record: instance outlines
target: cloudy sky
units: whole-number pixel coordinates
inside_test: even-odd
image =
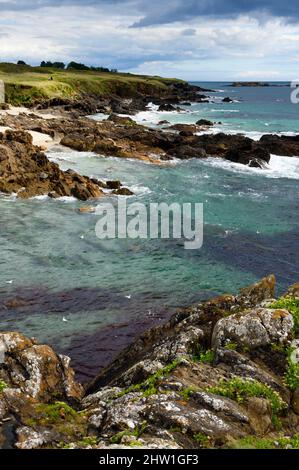
[[[14,61],[22,59],[32,64],[39,64],[41,60],[79,61],[91,65],[101,65],[125,71],[180,77],[191,80],[290,80],[299,78],[299,0],[182,0],[0,0],[0,61]]]

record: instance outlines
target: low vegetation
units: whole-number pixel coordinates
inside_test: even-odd
[[[292,315],[294,320],[294,331],[295,333],[299,333],[299,298],[297,297],[290,297],[286,296],[288,297],[283,297],[279,299],[274,303],[271,306],[271,308],[276,309],[285,309],[289,311]]]
[[[258,449],[262,450],[263,449],[299,449],[299,434],[297,434],[292,437],[279,437],[274,439],[262,438],[251,436],[246,437],[242,439],[234,441],[227,447],[237,449]]]
[[[96,68],[80,69],[80,67],[71,66],[67,69],[60,68],[50,63],[45,63],[40,67],[34,67],[24,64],[20,64],[0,63],[0,80],[3,80],[6,86],[6,100],[9,104],[21,106],[30,106],[42,101],[54,98],[71,99],[75,99],[86,94],[102,97],[120,93],[123,96],[134,96],[145,91],[149,93],[164,89],[168,84],[178,80],[121,73],[116,73],[116,71],[103,71],[102,68]]]
[[[142,392],[144,397],[148,396],[153,395],[158,393],[158,386],[161,381],[165,378],[179,365],[181,361],[177,359],[172,362],[152,375],[148,377],[145,381],[139,384],[135,384],[116,395],[115,398],[118,398],[132,392]]]
[[[239,403],[243,403],[247,399],[251,397],[261,397],[269,400],[271,406],[273,418],[275,422],[277,417],[287,406],[278,393],[270,387],[255,380],[247,380],[236,377],[230,380],[221,380],[217,386],[211,387],[206,391],[214,394],[224,396],[234,400]]]
[[[7,388],[7,384],[2,380],[0,380],[0,393],[1,393]]]

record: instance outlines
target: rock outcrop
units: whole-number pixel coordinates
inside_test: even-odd
[[[298,411],[298,377],[297,344],[299,299],[294,288],[290,289],[286,297],[276,302],[274,298],[275,276],[270,276],[242,291],[237,296],[225,295],[179,311],[165,324],[144,333],[88,386],[83,397],[80,385],[76,383],[67,358],[56,355],[50,347],[39,345],[17,333],[0,333],[0,423],[0,440],[2,447],[35,448],[91,448],[106,449],[135,447],[156,448],[243,447],[247,445],[283,448],[296,447],[299,432]],[[9,425],[13,433],[4,432]]]
[[[44,133],[45,134],[59,136],[63,145],[78,151],[91,151],[97,154],[125,158],[135,158],[156,163],[174,158],[184,159],[193,158],[220,157],[234,162],[263,168],[270,159],[270,154],[261,143],[241,135],[229,135],[222,133],[197,135],[198,131],[212,123],[208,121],[199,121],[200,124],[189,125],[185,124],[177,124],[168,129],[151,129],[137,124],[129,118],[111,115],[108,121],[98,122],[83,118],[79,119],[70,118],[43,120],[34,116],[5,117],[6,124],[14,128],[23,128]]]
[[[27,198],[40,195],[49,195],[50,197],[73,196],[84,201],[90,198],[100,197],[103,193],[98,183],[73,171],[62,171],[57,164],[50,162],[46,155],[37,147],[33,145],[31,134],[21,131],[10,131],[8,130],[4,133],[0,133],[0,191],[7,194],[16,193],[19,198]]]

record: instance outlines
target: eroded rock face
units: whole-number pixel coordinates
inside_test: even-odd
[[[15,193],[21,198],[27,198],[40,195],[48,195],[52,197],[69,196],[73,196],[79,199],[84,200],[100,197],[103,193],[99,185],[87,177],[79,175],[75,172],[65,172],[61,170],[58,165],[49,161],[45,154],[40,151],[40,149],[32,144],[32,138],[29,133],[20,131],[6,131],[4,134],[0,132],[0,191],[6,193]]]
[[[51,401],[53,396],[63,399],[71,399],[78,400],[81,398],[83,391],[82,387],[74,381],[74,373],[70,367],[70,362],[69,358],[63,356],[59,356],[48,346],[35,344],[35,342],[18,333],[12,332],[10,333],[0,333],[0,376],[7,386],[6,393],[8,389],[16,390],[36,400],[40,400],[46,402]]]

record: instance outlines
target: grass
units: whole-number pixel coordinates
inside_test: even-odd
[[[209,437],[202,433],[198,433],[194,435],[193,434],[193,439],[195,442],[199,444],[199,446],[205,448],[209,447],[210,441],[210,437]]]
[[[166,89],[168,84],[175,82],[179,82],[179,80],[148,76],[105,72],[62,70],[51,68],[23,66],[19,66],[14,64],[2,63],[0,66],[0,80],[3,80],[6,86],[6,101],[13,105],[23,105],[28,106],[40,101],[53,98],[73,99],[85,94],[93,95],[98,97],[107,96],[114,93],[123,96],[133,96],[139,93],[146,92],[150,94],[154,91]]]
[[[113,444],[119,444],[124,436],[128,436],[136,438],[137,439],[131,443],[137,445],[141,445],[140,444],[137,440],[145,431],[147,427],[147,423],[145,420],[141,425],[140,427],[136,427],[132,432],[128,429],[120,432],[116,434],[110,438],[110,443]]]
[[[7,388],[7,384],[2,380],[0,380],[0,393],[1,393]]]
[[[259,450],[266,449],[299,449],[299,434],[297,434],[292,437],[280,437],[273,439],[265,438],[261,438],[250,436],[232,442],[229,446],[230,448],[239,449],[261,449]]]
[[[182,398],[186,400],[186,401],[189,400],[192,394],[199,391],[199,389],[193,386],[192,386],[184,388],[180,392],[180,396],[181,394]]]
[[[215,354],[213,350],[207,350],[205,351],[199,350],[197,354],[193,355],[193,357],[192,357],[195,362],[208,363],[213,363],[215,358]]]
[[[287,349],[287,369],[285,375],[285,382],[289,389],[293,391],[297,388],[299,387],[299,363],[294,362],[292,359],[292,354],[295,348],[291,347]]]
[[[59,424],[67,422],[73,422],[80,421],[81,419],[80,415],[71,407],[65,402],[56,401],[55,403],[51,404],[47,404],[39,403],[34,406],[34,413],[32,417],[28,419],[26,424],[33,427],[37,425],[45,426],[50,425]]]
[[[299,333],[299,298],[297,297],[292,297],[286,296],[288,297],[283,297],[279,299],[274,303],[270,306],[270,308],[277,309],[285,309],[291,313],[293,317],[294,321],[294,331],[295,333]]]
[[[266,399],[270,402],[273,419],[273,423],[277,426],[279,425],[277,417],[287,406],[278,393],[270,387],[255,380],[247,380],[236,377],[230,380],[221,380],[218,385],[207,389],[208,392],[218,395],[224,396],[234,400],[239,403],[243,403],[247,399],[251,397],[261,397]]]

